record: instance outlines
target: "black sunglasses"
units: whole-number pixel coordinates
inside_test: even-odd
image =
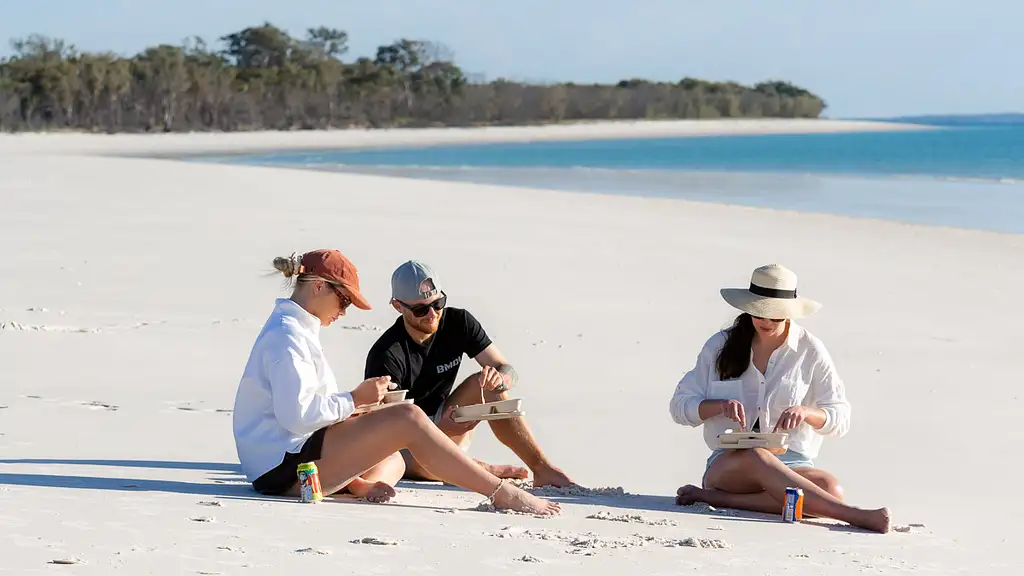
[[[410,311],[417,318],[425,316],[432,307],[435,311],[440,312],[445,307],[447,298],[445,293],[442,291],[439,299],[427,304],[422,304],[411,306],[399,300],[396,300],[400,305]]]
[[[340,302],[340,306],[343,311],[347,309],[352,303],[351,299],[345,294],[339,286],[331,282],[327,281],[326,283],[335,293],[338,297]]]

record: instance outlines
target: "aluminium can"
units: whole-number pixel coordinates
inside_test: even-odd
[[[799,488],[787,487],[785,494],[785,503],[783,511],[783,522],[790,523],[800,522],[802,519],[804,496],[803,490]]]
[[[322,501],[323,496],[316,465],[312,462],[300,464],[297,469],[298,479],[300,490],[300,501],[306,503],[316,503]]]

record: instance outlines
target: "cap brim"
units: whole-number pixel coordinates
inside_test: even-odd
[[[766,297],[754,294],[747,289],[734,289],[720,289],[721,295],[726,302],[737,309],[757,317],[773,319],[794,319],[809,316],[817,312],[821,307],[821,303],[805,298],[799,297],[794,299],[774,298]]]
[[[369,303],[361,293],[347,284],[342,283],[340,286],[346,293],[354,305],[361,310],[371,310],[372,308]]]

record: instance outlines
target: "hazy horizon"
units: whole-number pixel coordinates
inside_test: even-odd
[[[616,82],[627,77],[674,82],[686,76],[748,84],[774,79],[793,82],[822,96],[829,105],[823,116],[841,118],[875,118],[924,115],[999,114],[1024,111],[1024,74],[1007,74],[1010,56],[1024,52],[1024,36],[1015,29],[1024,18],[1024,4],[1001,0],[979,0],[966,9],[956,0],[907,0],[897,3],[875,0],[826,4],[809,0],[779,0],[770,4],[745,0],[719,5],[667,0],[636,0],[627,7],[597,12],[582,0],[562,0],[556,5],[535,0],[522,0],[513,11],[495,3],[449,0],[402,6],[340,0],[297,0],[284,4],[270,0],[178,1],[172,4],[133,2],[125,0],[39,0],[32,4],[0,0],[0,56],[13,53],[6,41],[36,33],[62,39],[85,51],[109,50],[128,56],[157,43],[179,44],[196,35],[216,46],[223,35],[268,21],[300,37],[308,27],[327,25],[349,33],[347,60],[374,55],[376,46],[404,37],[434,40],[449,47],[465,73],[524,81]]]

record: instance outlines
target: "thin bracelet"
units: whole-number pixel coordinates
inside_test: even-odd
[[[498,485],[489,497],[488,502],[492,504],[494,503],[494,498],[495,496],[502,486],[505,480],[506,479],[499,479],[499,483]]]

